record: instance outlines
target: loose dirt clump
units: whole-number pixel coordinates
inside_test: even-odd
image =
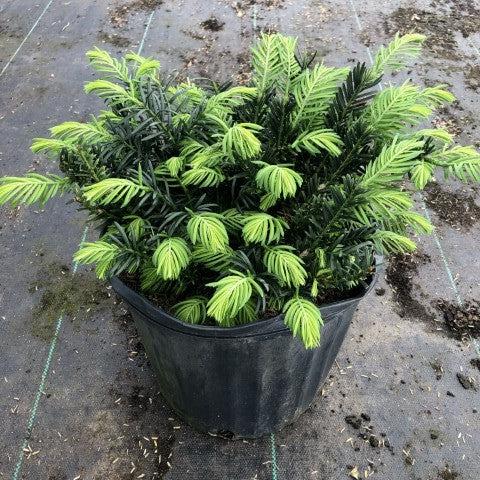
[[[154,10],[163,4],[163,0],[134,0],[129,3],[116,6],[110,13],[110,23],[116,28],[124,27],[128,22],[128,18],[129,14],[136,11],[140,11],[149,12]]]
[[[215,32],[223,30],[225,23],[226,22],[222,22],[212,15],[210,18],[204,21],[200,24],[202,28]]]
[[[353,427],[354,429],[358,429],[361,427],[362,423],[362,418],[356,415],[349,415],[345,417],[345,419],[346,423]]]
[[[480,337],[480,302],[472,300],[465,303],[461,306],[442,300],[441,300],[436,303],[436,307],[442,312],[446,329],[446,332],[454,338],[462,341],[467,339],[470,337],[476,338]]]
[[[402,35],[409,32],[418,32],[427,35],[426,48],[435,55],[443,59],[458,60],[464,58],[458,48],[456,33],[459,32],[465,38],[480,30],[480,10],[475,7],[473,3],[467,0],[457,0],[453,2],[433,2],[434,11],[430,11],[408,7],[400,7],[385,19],[384,26],[385,33],[392,35],[399,31]]]
[[[412,254],[402,254],[394,255],[390,258],[386,272],[386,277],[387,283],[393,288],[393,296],[398,305],[398,314],[403,317],[415,318],[424,321],[433,321],[434,317],[430,311],[417,299],[413,295],[414,284],[413,279],[418,272],[418,267],[431,261],[429,255],[416,252]]]
[[[463,194],[444,191],[438,183],[431,183],[425,190],[426,194],[425,199],[426,205],[435,212],[439,219],[456,229],[468,230],[480,220],[480,208],[475,202],[473,197]]]
[[[359,431],[357,435],[362,440],[371,447],[376,449],[379,448],[387,448],[393,455],[393,448],[391,445],[389,440],[384,432],[378,434],[374,432],[374,427],[371,423],[371,418],[367,413],[362,413],[359,415],[349,415],[345,417],[345,422],[354,429]]]

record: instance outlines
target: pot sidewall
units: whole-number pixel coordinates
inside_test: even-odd
[[[324,321],[320,347],[306,351],[301,341],[293,337],[289,329],[285,327],[282,316],[240,327],[224,328],[185,324],[155,306],[121,282],[118,278],[113,278],[112,286],[128,305],[150,362],[156,373],[162,395],[174,410],[188,423],[198,430],[241,438],[255,438],[277,431],[294,420],[309,407],[318,390],[325,380],[343,342],[355,310],[363,296],[320,307]],[[372,289],[378,275],[375,275],[366,293]]]

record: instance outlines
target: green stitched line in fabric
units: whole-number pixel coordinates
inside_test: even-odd
[[[12,476],[12,480],[17,480],[19,474],[23,465],[25,449],[27,448],[28,443],[35,421],[41,397],[44,392],[46,382],[57,343],[63,320],[63,314],[61,314],[56,323],[55,331],[50,346],[47,357],[41,377],[41,380],[35,396],[30,415],[27,425],[25,437],[20,449],[16,466]],[[89,227],[85,227],[80,244],[84,242],[86,238]],[[73,267],[73,274],[75,274],[78,268],[78,262],[74,262]]]
[[[272,433],[270,437],[271,445],[271,455],[272,475],[272,480],[278,480],[278,473],[277,458],[277,454],[275,440],[275,434]]]
[[[55,331],[50,346],[45,365],[43,370],[39,387],[36,393],[30,416],[27,425],[26,434],[21,446],[16,466],[12,476],[12,480],[17,480],[23,465],[25,452],[28,446],[28,442],[35,422],[41,397],[43,393],[53,357],[63,321],[63,313],[57,321]],[[140,55],[143,49],[146,37],[154,16],[153,11],[148,18],[142,38],[137,53]],[[82,235],[81,244],[85,241],[88,231],[88,226],[86,226]],[[53,0],[45,8],[41,15],[32,29],[36,26],[41,18],[49,7]],[[75,274],[78,268],[78,262],[74,262],[73,267],[73,274]],[[1,73],[7,68],[5,66]],[[27,36],[25,40],[29,37]],[[21,47],[24,42],[22,42]]]

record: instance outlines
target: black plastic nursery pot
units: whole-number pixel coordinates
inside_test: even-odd
[[[158,378],[161,393],[170,406],[188,423],[198,430],[239,438],[255,438],[274,432],[291,423],[308,408],[327,376],[342,344],[351,322],[353,314],[360,301],[373,288],[378,274],[373,277],[368,289],[360,296],[320,307],[324,322],[321,335],[321,344],[317,349],[306,350],[301,342],[292,336],[291,332],[284,324],[282,315],[266,320],[237,327],[228,328],[187,324],[173,317],[124,284],[119,278],[112,278],[112,287],[128,305],[148,356]]]

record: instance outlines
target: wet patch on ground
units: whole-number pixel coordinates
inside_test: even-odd
[[[414,282],[414,278],[418,275],[418,267],[430,262],[430,255],[418,252],[411,254],[402,254],[394,255],[390,257],[386,271],[386,279],[388,284],[392,287],[393,293],[393,297],[398,306],[397,313],[402,317],[407,317],[411,319],[418,319],[424,321],[434,321],[434,316],[420,300],[416,298],[413,293],[414,289],[418,291],[419,289]]]
[[[120,28],[126,26],[128,22],[128,18],[131,13],[138,12],[151,12],[162,5],[165,2],[162,0],[134,0],[129,3],[118,5],[112,9],[109,15],[110,22],[114,28]]]
[[[466,302],[461,306],[444,300],[440,300],[435,303],[436,308],[443,314],[445,332],[452,337],[458,340],[463,341],[468,340],[470,337],[475,338],[480,338],[480,301],[472,300]]]
[[[467,231],[480,220],[480,207],[476,204],[473,196],[460,193],[455,193],[444,189],[437,183],[431,183],[425,190],[425,200],[427,207],[435,212],[439,219],[457,230],[462,230]]]
[[[100,310],[111,308],[113,303],[110,299],[111,295],[104,283],[96,279],[91,273],[81,272],[74,275],[70,267],[56,262],[52,262],[41,266],[38,271],[38,277],[30,283],[29,292],[35,297],[39,297],[32,311],[30,322],[30,331],[36,337],[48,342],[54,334],[58,319],[62,315],[74,323],[87,321],[99,316]]]

